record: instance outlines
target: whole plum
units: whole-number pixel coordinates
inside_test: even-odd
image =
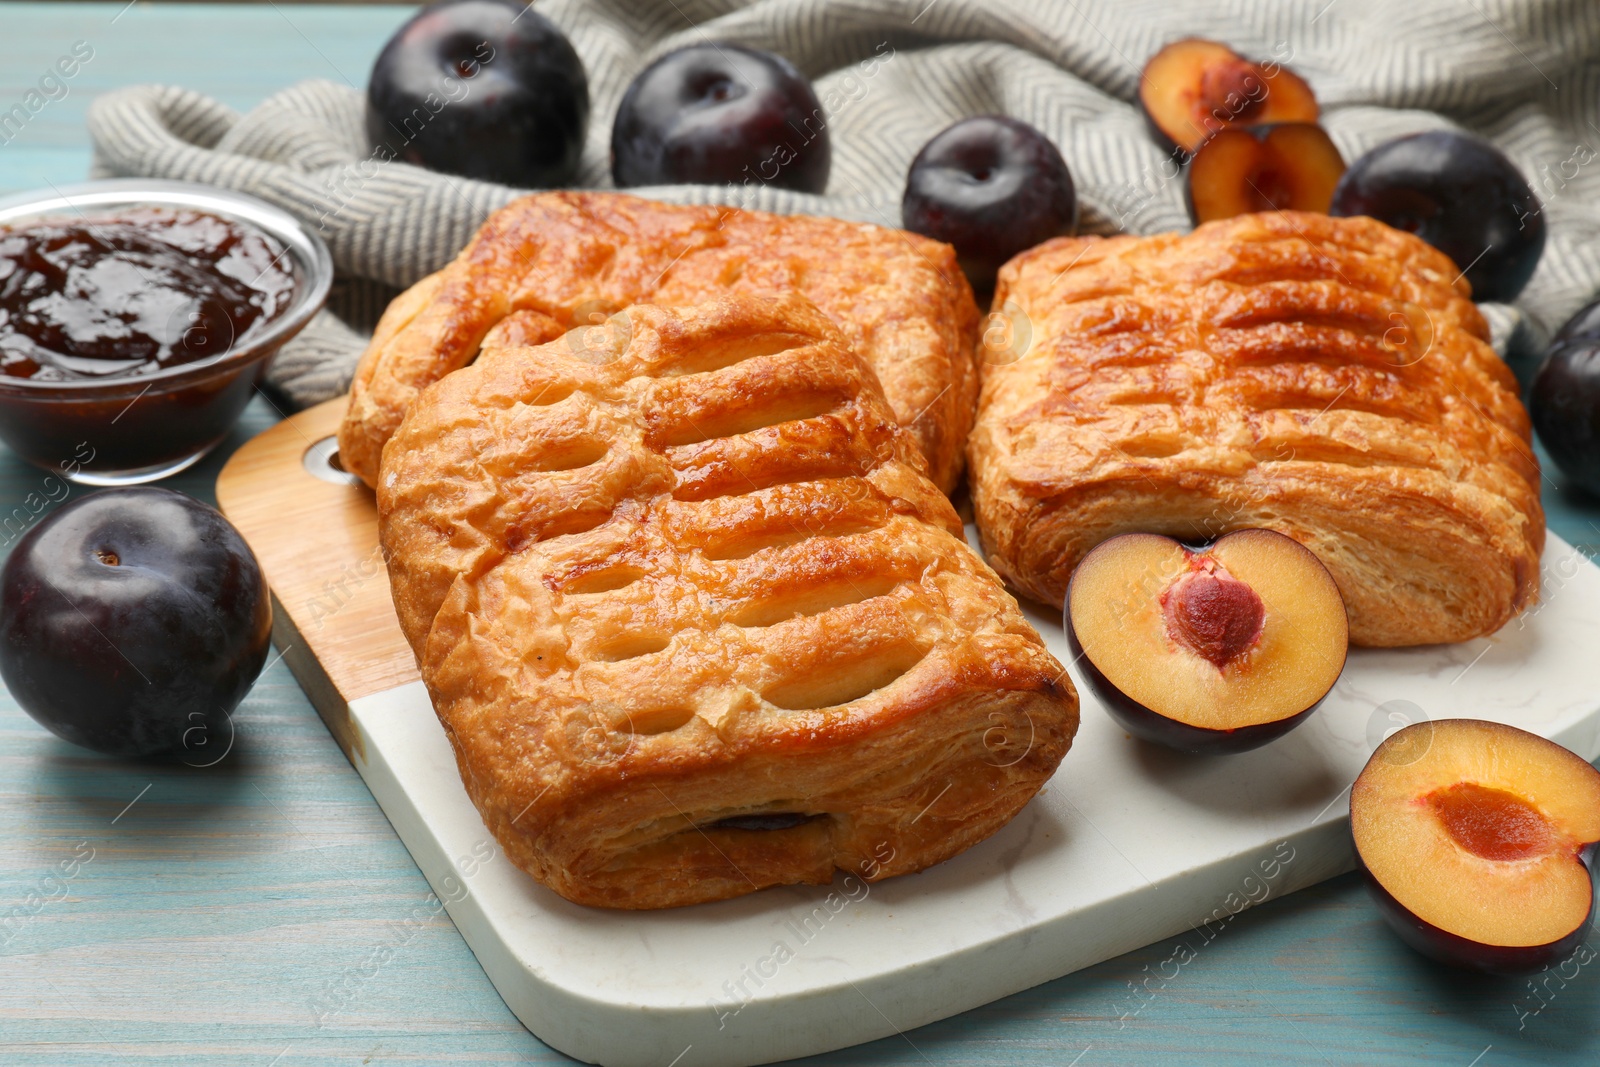
[[[1590,493],[1600,495],[1600,336],[1584,336],[1553,345],[1528,388],[1529,415],[1541,441],[1563,474]]]
[[[589,111],[588,83],[582,64],[566,37],[546,18],[517,0],[442,0],[423,9],[399,29],[381,51],[369,79],[365,123],[369,142],[400,160],[435,170],[519,187],[545,188],[569,183],[577,174]]]
[[[228,719],[262,670],[270,643],[271,604],[259,564],[240,534],[219,512],[184,494],[156,486],[106,489],[59,508],[21,538],[0,570],[0,677],[25,711],[64,740],[116,756],[201,755],[202,746],[228,735]]]
[[[902,222],[905,228],[952,245],[974,289],[983,292],[993,287],[999,267],[1019,252],[1050,238],[1076,231],[1078,208],[1072,175],[1056,146],[1036,128],[1007,116],[968,117],[944,129],[923,147],[910,165],[902,205]]]
[[[627,88],[614,121],[611,144],[613,180],[618,187],[679,183],[734,184],[756,183],[814,193],[825,191],[832,159],[826,117],[809,80],[782,56],[726,42],[690,45],[662,56],[642,71]]]
[[[1535,272],[1545,241],[1546,229],[1541,205],[1524,176],[1504,154],[1483,139],[1457,131],[1437,130],[1400,137],[1376,147],[1351,164],[1336,187],[1329,213],[1336,216],[1365,215],[1416,235],[1451,257],[1471,285],[1474,300],[1508,302],[1518,295]]]

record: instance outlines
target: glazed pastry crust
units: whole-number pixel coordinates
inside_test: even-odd
[[[869,368],[824,314],[793,294],[781,301],[739,296],[682,311],[642,305],[538,348],[490,341],[474,364],[424,390],[385,449],[376,499],[397,612],[456,756],[466,790],[511,860],[570,901],[617,908],[656,908],[716,900],[779,884],[826,883],[841,868],[871,880],[919,870],[962,851],[1002,827],[1052,775],[1077,729],[1077,694],[993,572],[966,546],[955,510],[928,479],[914,439],[897,425]],[[774,830],[715,824],[756,814],[806,820]]]
[[[383,447],[419,390],[472,360],[492,329],[500,330],[499,343],[539,344],[639,303],[684,307],[738,292],[801,292],[832,319],[851,347],[870,362],[899,421],[909,429],[926,457],[934,483],[949,493],[959,478],[978,387],[973,354],[979,314],[950,246],[902,231],[809,216],[781,216],[726,207],[675,206],[611,192],[557,192],[526,196],[492,215],[454,262],[397,297],[381,320],[352,381],[350,406],[338,435],[344,467],[374,486]]]
[[[1453,262],[1423,242],[1370,219],[1275,212],[1209,223],[1187,235],[1058,239],[1016,257],[1000,273],[994,304],[1016,339],[987,348],[977,424],[967,447],[975,512],[991,564],[1023,594],[1059,607],[1075,564],[1094,544],[1136,529],[1201,540],[1249,526],[1279,530],[1306,545],[1329,567],[1347,603],[1353,643],[1377,647],[1456,642],[1493,632],[1536,599],[1544,523],[1529,424],[1512,375],[1487,343],[1487,328]]]

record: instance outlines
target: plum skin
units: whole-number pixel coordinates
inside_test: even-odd
[[[1560,470],[1571,480],[1592,494],[1600,494],[1600,337],[1578,336],[1553,346],[1528,387],[1527,403],[1530,418],[1542,442]]]
[[[380,52],[369,79],[364,126],[370,143],[391,158],[442,172],[519,187],[546,188],[567,184],[577,175],[589,111],[588,82],[582,63],[566,37],[546,17],[514,0],[446,0],[426,6],[399,29]]]
[[[1086,655],[1067,610],[1065,617],[1067,635],[1074,662],[1078,664],[1091,689],[1111,716],[1132,735],[1145,741],[1194,755],[1239,753],[1260,747],[1286,734],[1302,723],[1320,706],[1326,694],[1307,708],[1288,717],[1270,722],[1224,730],[1193,726],[1161,715],[1129,697],[1114,685]]]
[[[1380,915],[1402,941],[1420,954],[1444,964],[1489,974],[1514,976],[1537,972],[1568,957],[1584,942],[1592,926],[1594,915],[1593,900],[1584,919],[1568,935],[1547,944],[1532,946],[1504,946],[1483,944],[1442,929],[1419,918],[1395,898],[1370,871],[1356,846],[1352,834],[1351,845],[1357,867]],[[1593,877],[1593,864],[1598,846],[1590,843],[1576,856]]]
[[[0,570],[0,677],[26,712],[63,739],[110,755],[128,757],[174,756],[225,735],[228,717],[250,689],[264,665],[270,643],[271,602],[259,565],[241,536],[219,512],[183,494],[156,486],[102,490],[60,508],[21,538]]]
[[[661,56],[638,74],[627,88],[616,113],[611,136],[612,177],[618,188],[681,183],[770,185],[810,193],[824,193],[832,161],[828,125],[819,100],[808,79],[783,56],[726,42],[689,45]]]
[[[920,150],[910,166],[902,202],[902,221],[904,228],[952,245],[973,288],[981,294],[993,287],[999,268],[1015,255],[1053,237],[1076,232],[1079,211],[1072,174],[1055,145],[1033,126],[1005,116],[991,115],[963,119],[935,135]]]
[[[1528,388],[1527,403],[1536,431],[1559,468],[1573,481],[1591,493],[1600,495],[1600,353],[1600,298],[1579,309],[1554,333],[1544,358]]]
[[[1557,331],[1551,339],[1552,348],[1560,342],[1600,338],[1600,299],[1595,299],[1573,314]]]
[[[1520,293],[1536,269],[1545,242],[1546,228],[1540,203],[1525,178],[1504,154],[1484,140],[1455,131],[1437,130],[1400,137],[1375,147],[1351,164],[1337,186],[1329,213],[1335,216],[1365,215],[1414,234],[1452,258],[1471,286],[1474,301],[1510,301]]]

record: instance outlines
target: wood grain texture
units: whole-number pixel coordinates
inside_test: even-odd
[[[362,484],[340,484],[317,478],[307,470],[305,456],[316,443],[330,440],[344,414],[347,399],[342,397],[306,410],[270,427],[231,456],[215,483],[218,506],[240,529],[258,556],[274,595],[275,641],[346,753],[360,740],[347,724],[349,702],[419,679],[416,663],[396,620],[387,571],[378,545],[377,514],[373,493]]]
[[[570,1063],[526,1032],[500,1001],[448,919],[429,902],[429,887],[281,660],[269,668],[239,711],[236,747],[211,770],[136,765],[103,758],[55,740],[0,693],[0,1061],[8,1065],[203,1064],[207,1067],[319,1067],[330,1064]],[[932,1026],[807,1062],[828,1065],[1019,1067],[1238,1067],[1504,1067],[1515,1064],[1587,1067],[1600,1058],[1600,960],[1535,995],[1524,982],[1458,976],[1427,965],[1389,936],[1352,876],[1247,911],[1224,926],[1184,937],[1194,958],[1175,968],[1176,941],[1164,942]],[[81,113],[94,93],[126,82],[177,81],[242,109],[297,78],[347,76],[358,84],[406,8],[161,6],[108,4],[0,4],[0,106],[9,107],[75,39],[92,40],[97,59],[13,141],[0,147],[0,190],[79,180],[89,160]],[[1543,485],[1549,528],[1592,555],[1600,553],[1600,504],[1564,494],[1553,472]],[[168,483],[208,500],[224,458],[278,417],[259,399],[215,456]],[[41,490],[44,475],[0,449],[0,518]],[[95,853],[64,885],[48,877],[82,843]],[[663,1067],[683,1050],[662,1050]],[[677,0],[691,18],[702,8]],[[694,1067],[693,1049],[676,1066]]]

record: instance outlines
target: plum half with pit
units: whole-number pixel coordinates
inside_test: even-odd
[[[1600,495],[1600,335],[1575,337],[1553,344],[1530,384],[1527,399],[1530,418],[1545,448],[1565,476],[1591,494]]]
[[[1222,129],[1198,147],[1186,166],[1186,189],[1191,218],[1197,224],[1253,212],[1287,210],[1326,213],[1345,168],[1344,160],[1325,131],[1315,123],[1289,123]]]
[[[1076,232],[1079,211],[1072,176],[1058,149],[1042,132],[1027,124],[1005,116],[979,116],[962,120],[941,131],[923,147],[910,165],[902,205],[902,223],[907,229],[952,245],[974,289],[982,294],[992,288],[999,268],[1013,256],[1046,240]]]
[[[1090,551],[1075,569],[1067,592],[1066,619],[1069,644],[1093,692],[1111,715],[1135,737],[1193,754],[1239,752],[1268,743],[1303,722],[1332,688],[1343,669],[1348,649],[1348,623],[1345,605],[1330,574],[1313,553],[1288,536],[1266,529],[1244,529],[1225,535],[1206,548],[1190,548],[1165,535],[1134,533],[1111,538]]]
[[[1464,274],[1476,301],[1505,301],[1515,299],[1533,275],[1544,247],[1546,229],[1540,202],[1517,167],[1494,146],[1477,137],[1457,131],[1437,130],[1404,136],[1379,145],[1351,164],[1335,191],[1329,213],[1338,216],[1367,216],[1416,235],[1450,257]]]
[[[588,82],[582,63],[566,37],[553,23],[518,0],[442,0],[423,9],[399,29],[380,52],[369,78],[365,124],[369,141],[392,158],[447,173],[524,188],[548,188],[569,183],[577,174],[589,111]]]
[[[1600,837],[1600,771],[1556,743],[1508,725],[1479,720],[1452,719],[1417,723],[1400,730],[1378,746],[1351,790],[1350,817],[1357,861],[1381,914],[1403,941],[1422,953],[1447,964],[1493,973],[1527,973],[1557,963],[1583,943],[1593,919],[1592,864]]]
[[[707,43],[686,46],[660,57],[643,70],[626,89],[614,120],[611,142],[613,182],[619,187],[682,183],[766,185],[812,193],[824,192],[832,162],[827,119],[810,81],[783,56],[730,43]]]
[[[1240,125],[1317,122],[1321,110],[1310,87],[1302,78],[1276,62],[1251,62],[1222,43],[1190,37],[1167,45],[1148,60],[1140,76],[1139,104],[1155,140],[1181,160],[1219,130]]]
[[[129,757],[205,755],[204,746],[232,736],[227,721],[262,669],[270,642],[271,605],[260,567],[241,535],[219,512],[181,493],[156,486],[103,490],[61,507],[27,533],[0,569],[0,676],[18,703],[37,721],[70,742],[112,755]]]

